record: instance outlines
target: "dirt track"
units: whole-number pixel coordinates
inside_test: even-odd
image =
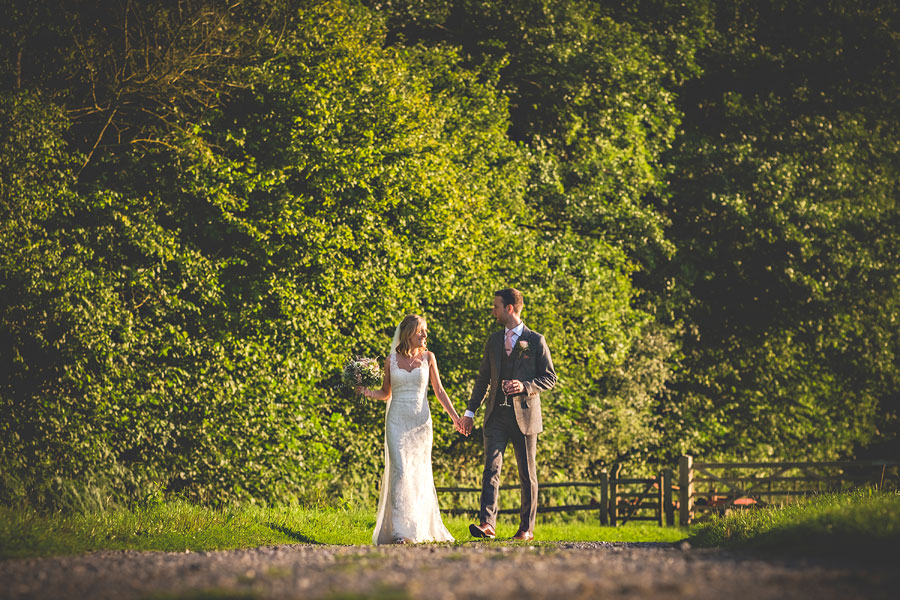
[[[415,598],[442,599],[487,598],[498,600],[517,598],[682,598],[720,600],[806,598],[810,599],[896,598],[900,575],[886,565],[875,567],[819,561],[771,561],[742,557],[717,550],[703,550],[668,544],[563,543],[533,546],[475,542],[461,546],[439,545],[376,547],[348,547],[309,545],[289,545],[232,551],[193,553],[105,552],[72,557],[0,561],[0,598],[124,599],[129,598]]]

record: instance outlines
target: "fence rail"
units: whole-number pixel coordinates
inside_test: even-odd
[[[694,462],[692,456],[684,455],[679,460],[677,477],[672,469],[662,469],[655,478],[620,478],[621,466],[615,465],[611,472],[603,471],[598,481],[556,482],[540,484],[539,490],[566,488],[587,488],[599,491],[599,499],[593,497],[586,503],[554,505],[538,504],[537,513],[597,511],[601,524],[615,526],[632,521],[652,521],[671,526],[678,524],[686,525],[738,508],[764,507],[779,499],[784,503],[794,498],[825,491],[832,491],[872,484],[893,489],[900,487],[900,461],[892,460],[870,461]],[[437,487],[437,493],[474,494],[482,492],[476,487]],[[443,509],[448,514],[478,514],[479,508],[453,507]],[[502,514],[518,514],[519,508],[498,510]],[[517,490],[519,485],[501,485],[500,490]]]
[[[538,504],[537,513],[574,512],[588,510],[596,510],[602,512],[602,507],[605,506],[606,482],[602,479],[598,482],[556,482],[540,484],[539,490],[544,489],[575,487],[601,488],[601,500],[583,504],[548,505]],[[464,487],[437,487],[436,492],[441,493],[480,493],[482,488]],[[443,509],[443,512],[456,515],[465,514],[475,515],[479,512],[481,508],[464,508],[454,507],[447,509]],[[499,509],[498,514],[518,514],[520,509]],[[499,490],[507,490],[520,489],[519,485],[500,485]],[[601,515],[599,520],[604,521],[605,517]]]

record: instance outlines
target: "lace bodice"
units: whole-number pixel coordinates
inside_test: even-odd
[[[427,354],[423,356],[418,366],[409,371],[400,367],[398,361],[398,356],[392,353],[390,363],[392,398],[391,403],[398,402],[416,402],[419,407],[424,404],[427,410],[427,397],[429,368]]]

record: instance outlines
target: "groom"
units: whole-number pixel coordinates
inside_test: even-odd
[[[489,336],[480,369],[464,415],[460,422],[460,429],[466,436],[472,431],[474,413],[485,400],[486,391],[490,390],[486,402],[483,434],[485,453],[479,525],[470,524],[470,533],[476,537],[494,538],[498,509],[500,474],[505,449],[510,441],[514,447],[521,487],[520,527],[513,539],[527,541],[532,540],[537,506],[536,445],[538,435],[542,430],[540,392],[551,389],[557,381],[548,346],[543,336],[527,328],[520,318],[524,303],[521,292],[510,287],[495,293],[492,310],[494,316],[505,328]]]

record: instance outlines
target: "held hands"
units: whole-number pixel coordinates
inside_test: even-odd
[[[454,428],[460,433],[465,436],[469,436],[473,430],[474,420],[470,417],[465,416],[454,419]],[[507,395],[514,395],[523,393],[525,390],[524,384],[518,380],[508,380],[503,382],[503,392]]]
[[[451,419],[453,424],[454,430],[459,433],[462,433],[460,426],[460,417],[457,415],[451,415]]]

